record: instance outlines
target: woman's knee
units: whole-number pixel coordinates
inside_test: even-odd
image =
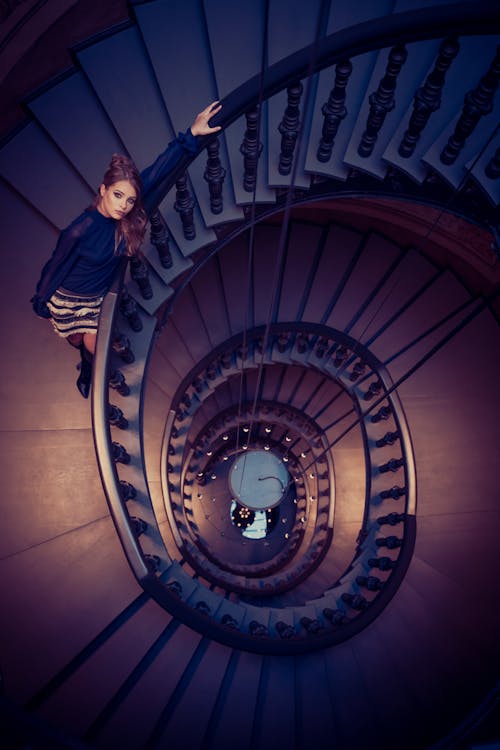
[[[68,336],[67,335],[67,340],[70,345],[76,348],[79,348],[83,340],[83,334],[79,333],[75,333]]]
[[[96,334],[85,333],[83,337],[84,347],[92,354],[96,353],[95,352],[96,338]]]

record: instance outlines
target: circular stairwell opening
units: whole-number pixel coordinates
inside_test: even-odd
[[[243,452],[232,465],[229,475],[229,485],[233,495],[237,498],[238,503],[253,511],[262,511],[273,508],[281,503],[287,492],[291,480],[284,464],[266,445],[263,449],[253,450]]]
[[[264,544],[269,546],[269,542],[266,538],[273,530],[276,526],[280,515],[278,507],[254,511],[244,506],[233,500],[230,507],[231,520],[234,527],[240,531],[242,536],[246,539],[255,540],[265,540]]]

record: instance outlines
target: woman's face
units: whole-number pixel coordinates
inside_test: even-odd
[[[97,207],[101,214],[108,218],[119,220],[131,211],[134,206],[137,199],[137,194],[135,189],[131,183],[125,179],[111,184],[107,189],[103,183],[100,187],[100,199]]]

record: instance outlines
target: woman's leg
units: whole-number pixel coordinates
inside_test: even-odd
[[[95,351],[96,334],[90,333],[83,334],[80,346],[81,360],[81,367],[80,374],[77,380],[77,387],[79,391],[84,398],[88,398],[91,383],[92,371],[92,365],[93,355]]]
[[[84,333],[83,336],[83,342],[86,350],[93,356],[95,352],[96,340],[96,334],[92,333]]]
[[[66,337],[67,342],[72,346],[79,349],[81,344],[83,340],[83,334],[79,333],[74,333],[76,334],[70,334],[70,335]]]

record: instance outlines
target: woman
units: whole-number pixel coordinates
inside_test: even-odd
[[[173,141],[152,165],[139,174],[132,160],[120,154],[115,154],[104,176],[94,203],[61,232],[55,250],[43,269],[34,295],[31,300],[35,313],[42,318],[50,318],[56,333],[81,351],[81,368],[76,385],[84,398],[88,397],[91,383],[92,357],[94,352],[100,309],[104,295],[108,292],[122,256],[132,257],[139,253],[145,232],[147,215],[161,199],[161,185],[185,153],[195,154],[198,150],[197,136],[207,135],[220,130],[220,126],[211,127],[208,120],[222,108],[217,101],[199,113],[190,128]]]

